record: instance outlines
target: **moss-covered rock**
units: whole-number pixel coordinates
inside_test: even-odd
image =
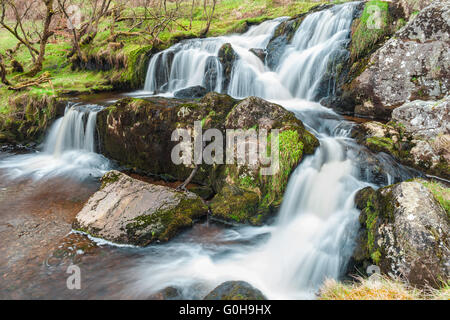
[[[9,100],[9,112],[5,114],[0,114],[0,143],[22,143],[39,142],[43,140],[46,130],[56,118],[63,115],[67,102],[65,99],[54,96],[50,96],[45,94],[38,94],[25,93],[11,96]]]
[[[266,300],[266,298],[261,291],[255,288],[248,283],[243,281],[228,281],[223,283],[210,292],[203,300]]]
[[[361,211],[360,219],[361,227],[353,259],[357,266],[365,268],[367,265],[374,264],[378,265],[383,273],[401,277],[413,285],[424,286],[428,285],[437,286],[442,282],[448,281],[450,274],[450,268],[448,264],[450,257],[449,237],[450,227],[449,220],[444,209],[440,205],[428,188],[424,186],[424,180],[404,182],[386,187],[376,191],[370,188],[362,189],[356,196],[355,201],[357,206]]]
[[[178,192],[173,189],[163,186],[150,184],[132,178],[118,171],[111,171],[102,176],[102,188],[92,196],[78,214],[73,224],[73,228],[104,239],[115,242],[144,246],[156,241],[167,241],[176,235],[184,228],[192,226],[195,220],[207,216],[208,208],[198,196],[189,192]]]
[[[223,76],[222,90],[223,92],[227,92],[228,87],[231,80],[231,74],[234,62],[238,57],[238,56],[230,43],[224,43],[219,50],[218,54],[218,58],[221,64],[222,64]]]
[[[296,118],[294,114],[277,105],[255,97],[250,97],[239,102],[228,96],[210,92],[199,101],[186,102],[174,99],[153,98],[148,100],[136,99],[124,99],[98,113],[98,132],[101,152],[125,166],[141,170],[147,173],[169,176],[176,180],[185,180],[191,173],[193,165],[177,165],[172,162],[171,153],[178,141],[171,141],[172,132],[178,128],[187,129],[193,137],[195,120],[200,123],[204,133],[206,129],[214,128],[219,130],[223,137],[223,150],[226,150],[227,130],[267,129],[269,133],[267,138],[269,147],[273,138],[271,129],[279,129],[279,165],[272,175],[261,175],[261,162],[250,165],[248,153],[250,149],[246,148],[244,164],[238,164],[237,159],[231,163],[225,163],[225,152],[223,159],[224,164],[217,163],[210,165],[203,162],[194,176],[193,182],[210,188],[217,194],[212,203],[212,216],[218,219],[233,222],[260,224],[279,207],[290,175],[305,154],[312,154],[319,143],[317,139],[305,129],[301,121]],[[240,202],[239,204],[228,201],[230,197]],[[249,140],[244,140],[244,144],[248,144]],[[223,188],[227,185],[233,188]]]

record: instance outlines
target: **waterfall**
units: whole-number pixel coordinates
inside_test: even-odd
[[[226,93],[234,97],[239,98],[250,96],[258,96],[266,99],[281,100],[296,98],[306,99],[314,101],[321,97],[318,93],[321,79],[336,58],[348,55],[346,47],[350,39],[350,30],[357,3],[348,3],[310,14],[304,19],[273,71],[259,58],[248,50],[253,48],[266,49],[278,25],[288,18],[283,18],[267,21],[252,27],[245,34],[203,39],[193,39],[185,41],[155,55],[151,60],[149,64],[144,90],[154,93],[167,93],[172,94],[176,91],[190,86],[203,85],[209,90]],[[225,43],[230,43],[238,57],[234,63],[228,88],[224,91],[222,85],[223,71],[218,60],[219,49]],[[211,73],[217,74],[219,78],[211,85],[210,77]],[[328,88],[327,92],[331,92],[333,88]]]
[[[126,295],[146,296],[170,286],[176,288],[182,298],[201,299],[214,287],[227,280],[245,280],[261,290],[270,299],[314,298],[325,278],[338,279],[344,272],[354,247],[359,213],[354,204],[354,196],[359,189],[368,186],[377,187],[412,177],[415,173],[399,165],[389,156],[382,154],[374,155],[350,138],[352,124],[330,110],[317,103],[320,81],[338,56],[347,54],[345,47],[349,40],[351,23],[358,3],[354,2],[334,6],[329,9],[309,14],[303,21],[275,67],[270,68],[251,52],[250,48],[266,48],[276,28],[285,18],[268,21],[253,27],[246,34],[208,39],[188,40],[153,57],[148,70],[145,90],[170,93],[187,86],[203,84],[202,71],[207,59],[216,58],[220,45],[230,43],[239,57],[234,63],[227,93],[237,98],[255,95],[278,103],[291,110],[320,141],[320,146],[312,156],[307,156],[291,175],[280,211],[274,225],[261,227],[237,227],[228,229],[205,241],[201,236],[182,236],[168,244],[148,247],[150,253],[126,275],[130,281]],[[158,78],[158,61],[166,61],[160,67],[168,72]],[[161,56],[171,57],[164,60]]]
[[[103,108],[97,105],[70,104],[70,102],[66,108],[64,116],[56,120],[51,127],[42,146],[42,152],[12,156],[0,161],[0,169],[7,169],[5,176],[11,178],[30,178],[35,180],[60,176],[65,176],[79,179],[83,179],[87,177],[99,177],[109,169],[110,165],[108,160],[100,154],[95,153],[95,135],[96,121],[97,113]]]

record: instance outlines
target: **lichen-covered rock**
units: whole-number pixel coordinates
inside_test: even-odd
[[[93,236],[102,238],[114,242],[144,246],[156,241],[167,241],[174,236],[181,230],[192,225],[194,220],[207,216],[208,208],[197,195],[189,192],[178,192],[173,189],[163,186],[150,184],[132,178],[118,171],[110,171],[103,176],[101,189],[92,195],[81,211],[77,215],[72,228],[88,233]]]
[[[222,46],[219,50],[218,54],[218,58],[221,64],[222,64],[223,76],[222,90],[223,92],[227,92],[228,87],[231,80],[231,74],[234,63],[238,56],[230,43],[226,43],[222,45]]]
[[[450,13],[450,3],[446,1],[436,1],[424,9],[403,28],[399,30],[396,34],[371,56],[368,66],[351,84],[355,97],[356,102],[355,113],[364,116],[388,119],[392,111],[399,106],[407,102],[419,99],[424,100],[435,100],[443,98],[447,92],[450,85],[450,53],[448,49],[450,42],[450,21],[448,17]]]
[[[357,207],[361,209],[360,222],[362,227],[353,258],[357,265],[377,264],[383,273],[401,277],[413,285],[422,286],[428,285],[437,286],[443,281],[447,281],[450,276],[450,228],[449,219],[445,211],[422,180],[415,180],[389,186],[376,191],[370,188],[362,189],[355,199]]]
[[[402,9],[404,13],[406,18],[410,18],[415,13],[423,9],[434,1],[442,1],[440,0],[391,0],[394,4]]]
[[[447,96],[446,98],[440,101],[421,101],[419,100],[407,103],[400,107],[395,109],[392,114],[392,120],[403,125],[405,133],[412,135],[418,138],[429,139],[433,139],[440,135],[446,135],[450,134],[450,96]]]
[[[369,122],[359,125],[355,131],[354,136],[359,143],[363,144],[375,152],[385,152],[392,155],[404,164],[408,165],[425,172],[429,174],[440,176],[449,179],[450,177],[450,101],[448,97],[440,101],[416,101],[407,103],[400,107],[395,109],[392,115],[392,119],[388,124],[384,124],[377,122]]]
[[[204,300],[266,300],[266,298],[261,291],[255,288],[248,283],[243,281],[228,281],[223,283],[210,292],[207,296],[205,296]]]

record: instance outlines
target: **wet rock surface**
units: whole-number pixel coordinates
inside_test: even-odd
[[[179,90],[174,93],[175,98],[186,99],[194,99],[201,98],[206,95],[207,91],[208,92],[206,88],[201,86],[194,86],[192,87],[191,87]]]
[[[117,171],[111,171],[102,176],[102,188],[91,197],[83,208],[77,215],[73,225],[74,229],[86,232],[94,236],[115,242],[144,246],[156,241],[167,241],[178,233],[181,229],[192,226],[194,220],[207,216],[208,209],[197,195],[189,192],[178,192],[174,189],[137,180]]]

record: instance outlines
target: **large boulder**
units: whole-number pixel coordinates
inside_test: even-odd
[[[353,258],[357,265],[364,266],[375,264],[379,266],[382,272],[391,276],[398,276],[417,286],[438,286],[443,281],[448,281],[450,274],[450,243],[449,239],[450,227],[449,212],[445,211],[438,200],[446,201],[448,207],[449,189],[441,186],[439,190],[447,195],[438,194],[434,195],[429,187],[430,183],[423,180],[415,180],[392,185],[375,191],[369,187],[360,191],[355,197],[356,205],[361,211],[360,220],[361,228]],[[444,196],[447,200],[441,200]]]
[[[183,229],[192,225],[195,220],[207,216],[208,208],[197,195],[189,192],[178,192],[168,187],[146,183],[132,178],[118,171],[111,171],[102,176],[102,187],[88,201],[83,208],[77,215],[72,228],[88,233],[93,236],[102,238],[114,242],[144,246],[156,241],[167,241]]]
[[[170,179],[183,181],[192,173],[193,165],[174,164],[171,157],[172,150],[180,142],[171,140],[172,132],[176,129],[187,129],[192,138],[195,133],[194,121],[200,121],[203,133],[210,128],[218,129],[223,136],[222,149],[226,151],[227,129],[242,129],[247,133],[247,129],[259,130],[264,129],[268,130],[268,141],[272,129],[279,129],[279,170],[270,175],[260,175],[262,168],[267,164],[245,162],[237,164],[237,159],[232,163],[225,163],[225,152],[223,164],[207,164],[203,162],[198,168],[192,181],[198,184],[212,188],[215,195],[211,203],[212,217],[229,222],[260,224],[277,210],[281,202],[289,176],[306,154],[311,154],[319,144],[318,140],[305,129],[301,121],[292,113],[280,106],[255,97],[249,97],[239,102],[228,96],[210,92],[199,101],[184,103],[167,99],[159,101],[127,98],[99,112],[97,120],[100,149],[106,156],[117,161],[122,165],[151,174],[159,175]],[[254,142],[251,135],[243,137],[246,148]],[[246,160],[248,160],[250,148],[246,149]]]
[[[356,102],[355,113],[362,116],[387,119],[391,116],[391,111],[407,102],[415,100],[437,100],[443,98],[447,92],[450,85],[450,53],[448,49],[450,42],[450,21],[448,17],[450,13],[450,3],[446,1],[435,1],[423,10],[403,28],[399,31],[379,49],[372,55],[366,69],[352,82],[351,86]]]
[[[385,124],[378,122],[367,122],[357,126],[354,135],[358,142],[366,146],[374,152],[383,152],[388,153],[404,164],[408,165],[432,175],[435,175],[449,179],[450,177],[450,101],[448,97],[440,101],[415,101],[407,103],[393,111],[392,119],[389,123]]]
[[[210,292],[207,296],[205,296],[204,300],[267,300],[260,290],[256,289],[248,283],[243,281],[228,281],[223,283]]]
[[[256,97],[250,97],[243,100],[235,106],[227,116],[225,124],[226,129],[253,129],[258,130],[265,129],[269,134],[267,140],[271,140],[271,130],[279,129],[279,169],[268,175],[261,175],[261,171],[264,166],[259,158],[255,163],[235,164],[228,164],[219,176],[219,181],[225,183],[211,202],[212,217],[229,222],[248,223],[258,225],[265,221],[280,206],[290,174],[303,158],[304,154],[312,154],[319,143],[317,139],[305,129],[301,121],[296,118],[294,114],[277,105]],[[249,159],[252,144],[257,143],[256,138],[248,137],[245,142],[246,152],[246,159]]]

